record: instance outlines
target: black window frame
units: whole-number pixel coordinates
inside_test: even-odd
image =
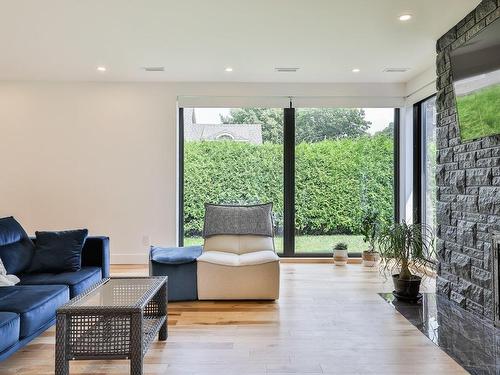
[[[423,187],[424,179],[427,175],[423,173],[423,168],[426,156],[424,153],[424,149],[426,145],[426,131],[424,128],[423,104],[436,97],[436,93],[421,100],[413,105],[413,172],[412,215],[412,220],[414,224],[421,224],[425,222],[423,218],[425,214],[424,209],[424,203],[425,201],[423,197],[426,192]],[[437,265],[437,260],[433,259],[427,259],[429,266],[433,267]]]
[[[413,223],[418,224],[422,224],[423,220],[423,196],[424,192],[423,187],[424,176],[422,170],[425,155],[423,149],[425,145],[425,135],[422,112],[424,103],[437,96],[433,94],[414,104],[413,107],[413,195],[412,203],[413,209]]]
[[[296,110],[290,102],[290,107],[283,109],[284,126],[283,147],[284,184],[283,195],[284,193],[283,253],[279,256],[291,258],[295,257],[300,258],[309,257],[307,258],[330,257],[333,253],[295,253],[295,139],[296,135],[295,130],[295,114]],[[178,153],[179,151],[178,160],[178,200],[178,246],[184,246],[184,107],[178,107]],[[395,222],[400,222],[400,119],[400,108],[394,108],[394,133],[393,137],[394,143],[394,218]],[[357,258],[361,257],[361,253],[349,253],[349,257]]]

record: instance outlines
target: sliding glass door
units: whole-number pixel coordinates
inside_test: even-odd
[[[248,204],[273,202],[277,251],[284,256],[311,256],[331,255],[334,243],[346,242],[351,253],[359,253],[367,248],[361,237],[361,221],[365,214],[376,212],[381,221],[390,222],[394,219],[395,196],[394,191],[394,129],[395,109],[294,108],[181,108],[180,167],[180,243],[186,245],[201,244],[205,203],[232,204]]]
[[[241,108],[236,109],[214,108],[183,108],[183,156],[183,198],[181,203],[183,207],[182,230],[182,240],[185,246],[203,243],[202,237],[205,203],[226,204],[251,204],[272,202],[276,234],[275,245],[278,252],[282,252],[283,216],[283,109]]]
[[[436,105],[435,96],[422,103],[422,144],[423,148],[422,173],[422,214],[422,221],[433,229],[434,233],[436,226],[436,214],[435,210],[436,204],[436,182],[435,178],[436,168]]]
[[[368,248],[361,234],[361,223],[364,215],[375,212],[383,222],[392,222],[394,217],[394,109],[315,108],[301,108],[296,110],[295,137],[295,253],[323,255],[332,253],[332,246],[339,242],[347,243],[349,253],[359,253]]]
[[[437,187],[435,178],[436,170],[436,97],[434,96],[415,104],[413,113],[414,121],[413,135],[414,139],[413,159],[414,163],[413,186],[413,219],[415,223],[419,223],[426,224],[435,234],[436,228],[436,201]],[[434,255],[430,255],[429,260],[434,261]]]

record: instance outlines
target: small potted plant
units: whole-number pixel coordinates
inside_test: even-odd
[[[394,296],[399,300],[416,302],[420,297],[419,290],[422,277],[416,274],[425,275],[425,268],[427,261],[433,254],[433,231],[429,226],[421,224],[409,224],[402,222],[385,228],[379,233],[378,240],[382,271],[391,273],[394,285]]]
[[[364,267],[373,267],[377,264],[380,259],[380,254],[376,250],[376,245],[377,237],[379,229],[379,215],[378,211],[374,210],[369,210],[364,213],[361,224],[361,232],[363,235],[363,241],[368,244],[368,250],[363,251],[362,255],[363,263]]]
[[[334,252],[333,253],[333,257],[335,265],[340,266],[344,266],[347,264],[348,258],[348,247],[346,243],[340,242],[333,247]]]

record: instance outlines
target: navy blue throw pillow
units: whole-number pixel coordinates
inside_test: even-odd
[[[34,252],[35,246],[22,227],[13,217],[7,217],[3,218],[0,218],[0,257],[6,269],[8,274],[19,274],[25,272],[30,265]]]
[[[53,232],[36,232],[35,249],[31,264],[29,271],[31,273],[36,273],[51,272],[55,273],[64,272],[73,272],[81,269],[81,257],[82,249],[88,234],[88,229],[82,229],[78,230],[73,230]]]

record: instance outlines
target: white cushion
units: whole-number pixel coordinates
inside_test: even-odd
[[[268,251],[259,251],[243,254],[239,256],[239,265],[242,266],[254,265],[267,263],[279,261],[278,255],[273,251],[266,250]]]
[[[15,275],[8,275],[6,270],[1,259],[0,260],[0,287],[5,286],[12,286],[20,282],[20,279]]]
[[[204,262],[222,265],[233,266],[238,266],[239,262],[239,255],[227,252],[213,251],[204,251],[197,259],[198,262]]]
[[[197,263],[197,281],[198,299],[203,300],[253,300],[257,299],[272,300],[279,298],[280,274],[279,261],[275,261],[263,264],[235,267],[203,262]]]
[[[0,259],[0,275],[7,275],[7,272],[4,266],[1,257]]]
[[[251,235],[216,235],[204,239],[203,251],[212,251],[225,252],[237,254],[242,254],[259,251],[269,250],[274,252],[274,243],[272,237]]]
[[[197,259],[198,262],[204,262],[221,265],[238,267],[239,266],[244,266],[255,265],[279,261],[279,258],[274,251],[267,250],[265,251],[257,251],[240,255],[232,253],[216,251],[204,251]]]

